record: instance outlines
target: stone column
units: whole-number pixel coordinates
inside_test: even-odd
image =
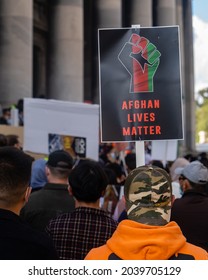
[[[32,53],[33,45],[32,41],[33,21],[33,0],[1,0],[0,3],[0,71],[0,102],[4,107],[15,103],[16,104],[19,99],[26,97],[32,97]]]
[[[176,0],[176,22],[179,26],[180,33],[180,40],[181,66],[181,80],[182,100],[183,118],[184,122],[182,123],[185,124],[185,106],[186,108],[185,99],[185,82],[184,84],[186,74],[185,71],[184,51],[184,35],[183,16],[183,9],[182,0]],[[184,155],[186,152],[186,150],[184,146],[185,145],[185,141],[184,140],[180,140],[179,142],[178,140],[178,154],[180,155]],[[185,133],[185,128],[184,130],[184,135]]]
[[[184,126],[184,141],[179,141],[179,153],[184,154],[195,150],[195,121],[194,123],[195,115],[194,86],[193,54],[192,15],[192,5],[191,0],[158,0],[157,5],[157,12],[156,21],[157,25],[173,25],[178,24],[180,28],[180,40],[181,62],[181,75],[182,79],[181,83],[182,91],[183,108]]]
[[[156,17],[157,25],[160,26],[175,25],[176,23],[176,0],[158,0],[157,3],[156,13]]]
[[[183,33],[184,39],[184,77],[184,82],[185,90],[184,94],[185,98],[185,110],[184,133],[184,140],[184,144],[186,152],[195,151],[195,110],[194,87],[194,73],[193,50],[193,38],[192,15],[192,0],[183,0],[183,17],[184,35]]]
[[[50,2],[50,10],[49,37],[50,48],[49,53],[49,83],[48,87],[49,91],[47,96],[52,99],[64,100],[82,102],[83,100],[83,0],[55,0]]]
[[[93,67],[93,102],[95,103],[99,103],[99,92],[98,71],[98,56],[97,52],[98,32],[98,28],[121,28],[122,22],[122,11],[121,0],[93,0],[94,9],[95,13],[96,21],[96,26],[92,27],[95,28],[94,32],[93,37],[94,50],[96,50],[96,55],[94,56]]]
[[[122,20],[121,15],[122,17],[121,10],[121,0],[96,0],[95,3],[97,15],[97,22],[98,28],[117,28],[121,27]]]
[[[129,6],[130,16],[129,14],[130,24],[129,28],[132,25],[139,25],[142,27],[147,27],[152,26],[152,18],[153,20],[152,13],[152,0],[139,1],[137,0],[130,0],[132,1],[127,0],[126,3],[127,6]],[[125,14],[125,11],[124,12]]]

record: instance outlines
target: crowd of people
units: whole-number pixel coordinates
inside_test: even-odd
[[[2,108],[1,103],[0,106],[0,125],[12,125],[14,120],[12,118],[15,116],[12,116],[12,109],[16,109],[17,111],[17,121],[16,119],[17,125],[22,126],[24,125],[24,103],[23,99],[19,99],[17,102],[17,104],[12,104],[11,106]]]
[[[136,155],[134,150],[121,144],[100,144],[99,161],[88,158],[75,158],[63,150],[57,150],[50,153],[47,158],[35,158],[23,151],[20,145],[16,145],[8,136],[0,134],[0,242],[1,248],[0,259],[29,259],[98,260],[192,260],[208,260],[208,226],[206,219],[208,212],[208,162],[206,153],[202,153],[196,156],[190,155],[179,157],[165,165],[160,161],[148,157],[148,162],[141,166],[136,167]]]
[[[9,146],[14,147],[20,149],[22,149],[22,144],[20,140],[18,135],[14,134],[7,134],[7,135],[0,133],[0,147]]]

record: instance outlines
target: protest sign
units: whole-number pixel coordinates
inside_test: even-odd
[[[101,135],[102,142],[108,142],[156,140],[164,140],[183,139],[182,116],[181,82],[180,71],[179,34],[178,25],[169,27],[135,28],[107,29],[99,29],[99,36],[100,103]]]
[[[169,140],[165,141],[161,140],[162,141],[152,141],[151,146],[151,156],[152,160],[160,160],[164,163],[166,163],[168,161],[173,161],[177,158],[178,142],[177,140]]]
[[[53,151],[59,149],[64,149],[71,153],[73,155],[71,156],[88,157],[98,161],[99,143],[99,106],[95,105],[76,102],[63,101],[26,98],[24,100],[24,150],[27,151],[37,153],[48,154]]]

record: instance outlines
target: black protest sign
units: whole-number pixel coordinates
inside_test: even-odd
[[[136,28],[110,29],[99,29],[99,36],[100,89],[100,100],[101,138],[101,142],[111,142],[147,140],[183,139],[182,118],[182,106],[180,72],[179,47],[179,30],[177,26],[171,27]]]

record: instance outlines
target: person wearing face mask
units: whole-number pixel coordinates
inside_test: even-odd
[[[0,118],[0,124],[3,125],[10,125],[11,114],[10,109],[11,108],[4,108],[2,111],[2,116]]]
[[[201,247],[207,251],[208,251],[208,225],[206,221],[208,217],[208,196],[206,190],[208,179],[208,169],[200,162],[197,160],[190,163],[182,168],[178,168],[174,171],[179,175],[179,180],[182,187],[183,193],[182,197],[175,200],[172,207],[171,216],[171,220],[177,222],[181,229],[188,242]]]

